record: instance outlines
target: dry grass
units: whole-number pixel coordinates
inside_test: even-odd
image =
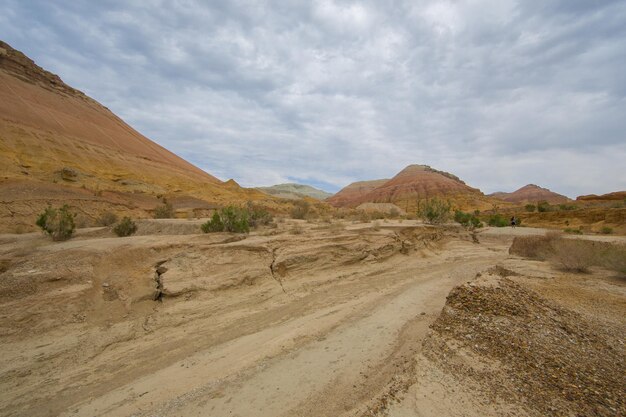
[[[544,236],[530,236],[516,237],[509,250],[510,254],[538,260],[548,260],[554,265],[567,271],[586,272],[593,266],[603,267],[626,275],[626,246],[613,243],[579,239],[564,238],[560,233],[549,232]]]
[[[581,272],[587,272],[592,265],[598,265],[600,255],[597,250],[593,250],[591,243],[598,243],[574,239],[561,239],[563,238],[552,241],[552,253],[549,257],[550,262],[556,266],[568,271]]]

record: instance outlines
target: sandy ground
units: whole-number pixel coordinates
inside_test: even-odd
[[[514,235],[544,232],[528,228],[487,230],[472,234],[456,227],[426,227],[412,222],[332,225],[289,221],[245,236],[191,234],[194,228],[186,221],[142,223],[139,236],[115,238],[105,229],[83,230],[69,242],[53,243],[38,234],[0,235],[0,416],[346,416],[539,415],[523,402],[493,398],[460,379],[426,353],[426,342],[451,290],[500,264],[518,272],[532,286],[577,307],[579,298],[565,300],[558,287],[572,284],[547,264],[510,257],[508,249]],[[600,273],[587,307],[597,319],[623,330],[624,282]],[[617,311],[606,313],[592,298],[608,294]],[[586,288],[592,285],[584,280],[576,285]]]

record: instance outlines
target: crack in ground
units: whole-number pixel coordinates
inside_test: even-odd
[[[269,268],[273,279],[278,282],[283,292],[283,293],[287,294],[287,293],[280,278],[276,276],[275,270],[276,254],[277,249],[272,247],[271,251],[272,257],[272,261]]]

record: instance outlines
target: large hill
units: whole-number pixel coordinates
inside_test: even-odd
[[[357,207],[360,203],[354,203],[359,201],[362,197],[378,187],[386,183],[390,179],[377,179],[379,180],[361,181],[352,183],[342,189],[331,197],[326,200],[327,202],[336,207]]]
[[[541,187],[534,184],[529,184],[511,193],[502,192],[498,192],[488,195],[491,197],[499,199],[507,202],[519,204],[520,203],[546,201],[552,204],[566,203],[571,200],[568,197],[554,192],[546,188]]]
[[[457,177],[449,173],[437,170],[425,165],[409,165],[390,180],[380,180],[375,183],[371,182],[365,182],[371,188],[360,192],[352,192],[356,183],[349,185],[327,201],[338,207],[356,207],[363,203],[392,203],[397,205],[408,212],[417,206],[418,201],[435,197],[447,199],[454,203],[456,207],[464,209],[475,208],[481,209],[491,206],[491,201],[480,190],[470,187]]]
[[[286,183],[265,187],[257,187],[258,190],[265,193],[276,197],[290,199],[301,199],[307,197],[313,198],[319,200],[323,200],[333,195],[332,194],[308,185],[293,183]]]
[[[37,66],[31,59],[0,40],[0,231],[12,227],[31,227],[36,214],[48,204],[69,203],[87,219],[93,220],[101,211],[108,210],[140,216],[152,209],[165,198],[182,208],[201,208],[228,203],[269,198],[258,191],[229,186],[138,133],[104,106],[63,82],[59,77]]]

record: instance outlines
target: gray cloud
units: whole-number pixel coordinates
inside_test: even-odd
[[[424,163],[453,172],[483,191],[512,190],[532,181],[570,196],[626,189],[626,117],[626,77],[622,76],[626,60],[626,1],[426,1],[358,2],[338,1],[296,2],[264,1],[203,2],[199,1],[7,1],[0,19],[0,36],[72,85],[93,96],[147,136],[220,178],[232,178],[249,187],[299,179],[334,191],[352,181],[391,176],[409,163]]]

